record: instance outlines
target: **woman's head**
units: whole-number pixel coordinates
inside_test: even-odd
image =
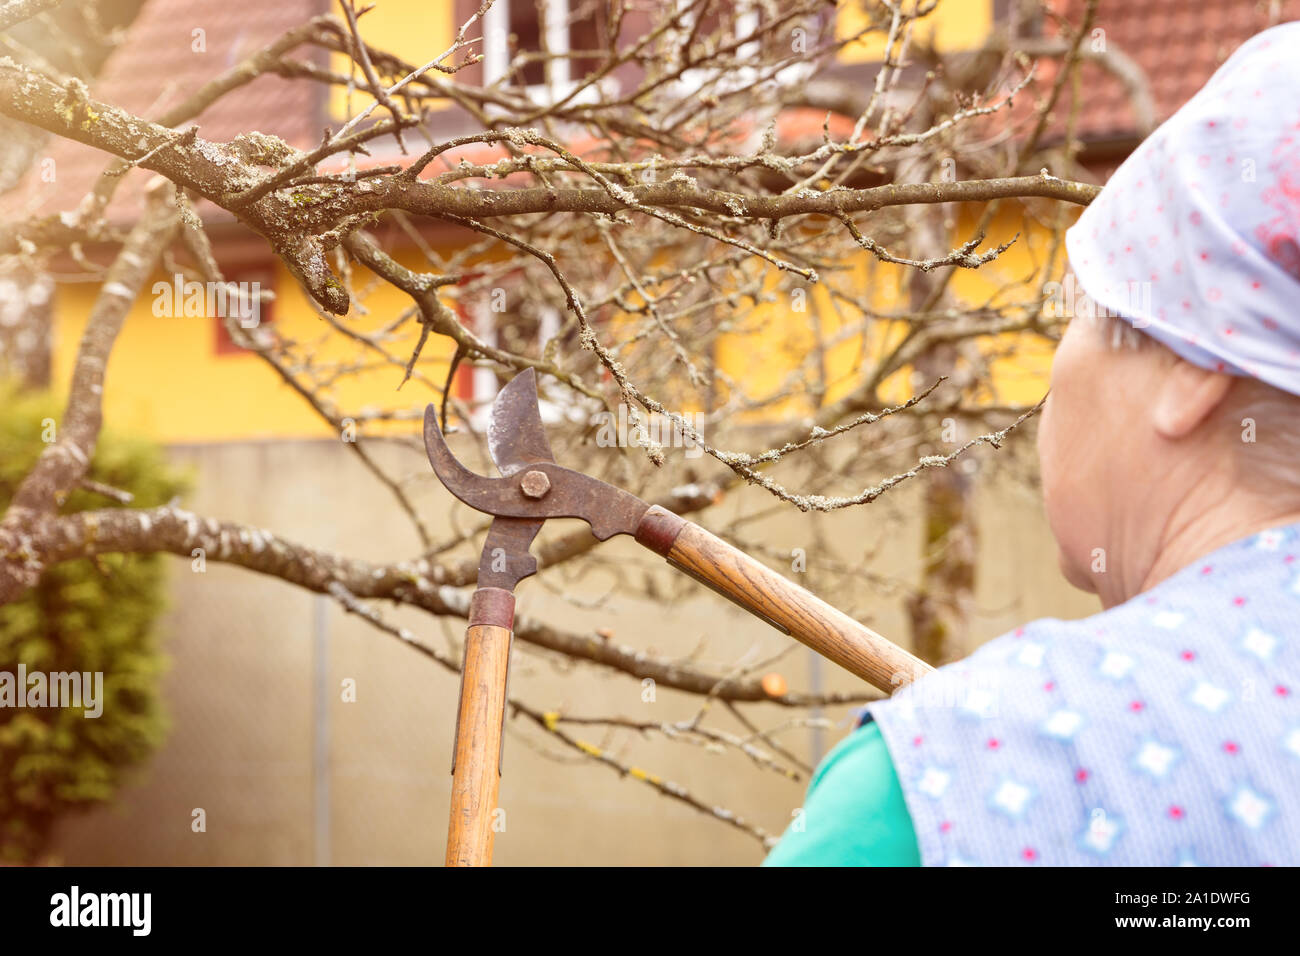
[[[1202,89],[1132,153],[1066,235],[1066,249],[1090,317],[1073,319],[1058,349],[1039,439],[1047,511],[1069,580],[1114,602],[1138,593],[1174,552],[1195,550],[1189,542],[1248,533],[1258,521],[1300,513],[1300,130],[1293,107],[1300,97],[1300,22],[1268,30],[1243,44]]]

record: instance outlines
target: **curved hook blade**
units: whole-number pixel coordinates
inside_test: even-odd
[[[477,474],[464,467],[456,458],[447,445],[438,422],[438,410],[432,403],[426,407],[424,419],[424,441],[428,458],[435,473],[443,484],[453,495],[466,504],[479,510],[485,510],[481,503],[485,492],[493,487],[492,482],[497,481]]]
[[[490,456],[501,473],[506,476],[513,475],[538,462],[555,462],[539,413],[535,370],[529,367],[510,381],[498,394],[493,404],[487,435]]]

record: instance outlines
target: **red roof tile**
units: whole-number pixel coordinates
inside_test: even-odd
[[[1203,86],[1220,64],[1248,38],[1276,23],[1300,18],[1300,0],[1280,0],[1274,4],[1250,0],[1101,0],[1093,28],[1103,31],[1096,39],[1128,56],[1146,75],[1155,108],[1157,123],[1163,121]],[[1084,140],[1133,139],[1137,128],[1136,118],[1125,87],[1114,75],[1096,63],[1084,63],[1081,76],[1082,103],[1078,119],[1078,133]],[[1056,0],[1052,5],[1072,24],[1080,23],[1086,0]],[[1060,61],[1042,61],[1039,76],[1050,86]],[[1049,26],[1048,35],[1059,36],[1059,32]]]
[[[112,53],[90,91],[94,97],[146,117],[157,116],[248,55],[323,10],[322,0],[278,0],[258,3],[245,0],[147,0],[134,23],[127,30],[122,45]],[[223,96],[195,120],[204,139],[227,140],[252,128],[279,136],[297,147],[317,145],[320,134],[323,88],[309,81],[286,82],[275,76],[264,76]],[[78,143],[51,137],[48,156],[56,162],[54,182],[43,182],[34,169],[23,185],[0,200],[0,212],[7,217],[55,213],[73,208],[112,159],[106,154]],[[122,215],[134,217],[136,210],[130,198],[138,193],[150,174],[136,169],[120,187]],[[202,30],[202,50],[196,50],[195,30]]]

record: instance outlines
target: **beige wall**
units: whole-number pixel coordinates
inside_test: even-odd
[[[201,575],[177,558],[171,569],[171,609],[162,624],[170,668],[164,685],[172,727],[165,745],[114,806],[63,823],[56,848],[64,861],[77,864],[309,864],[313,862],[313,617],[323,607],[329,639],[329,854],[335,864],[426,864],[442,862],[457,680],[439,666],[321,599],[268,578],[211,563]],[[755,839],[574,753],[518,720],[508,728],[500,804],[506,811],[506,831],[497,838],[496,859],[500,864],[753,864],[764,855]],[[194,466],[198,487],[188,504],[197,512],[266,526],[291,539],[380,561],[410,556],[417,544],[382,491],[338,442],[226,443],[176,448],[173,457]],[[691,654],[708,638],[700,663],[721,671],[747,653],[768,657],[791,641],[698,587],[688,601],[631,601],[610,572],[598,571],[579,581],[526,580],[519,589],[520,613],[540,615],[571,629],[613,628],[617,642],[667,657]],[[1040,615],[1075,617],[1094,612],[1095,601],[1068,588],[1059,578],[1039,505],[1013,482],[995,481],[978,492],[981,542],[976,632],[980,641]],[[758,768],[742,756],[646,738],[612,740],[621,756],[779,834],[807,785]],[[579,667],[518,643],[510,692],[541,708],[669,722],[690,717],[695,700],[660,687],[653,703],[644,702],[638,680],[592,667]],[[916,572],[920,529],[913,520],[890,534],[873,568],[910,579]],[[905,633],[901,601],[863,593],[841,603],[888,636]],[[857,545],[870,538],[882,504],[821,518],[828,540]],[[460,638],[462,623],[388,609],[385,614],[441,648]],[[659,559],[617,538],[599,552],[619,574],[658,573]],[[808,518],[790,510],[761,526],[772,548],[807,547]],[[796,690],[808,686],[809,653],[798,646],[775,666]],[[429,515],[446,514],[446,495],[430,481],[420,498]],[[748,706],[751,719],[770,727],[789,714],[774,705]],[[802,728],[781,737],[789,748],[808,759],[813,733]],[[827,663],[820,668],[828,688],[853,689],[856,680]],[[823,735],[828,746],[843,736],[846,707],[828,714],[839,726]],[[357,702],[341,702],[338,688],[345,677],[357,681]],[[207,832],[191,832],[191,812],[206,810]],[[573,731],[598,745],[611,744],[597,728]],[[906,510],[907,492],[899,490],[889,507]],[[740,726],[714,710],[710,718],[736,731]],[[577,608],[555,590],[587,604]]]

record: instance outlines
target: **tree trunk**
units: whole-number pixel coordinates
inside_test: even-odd
[[[54,284],[47,276],[35,272],[24,262],[16,258],[0,259],[0,377],[15,379],[25,390],[49,387],[51,371],[51,342],[50,335]]]
[[[907,601],[913,653],[937,667],[963,656],[969,634],[969,620],[973,599],[978,532],[971,500],[972,482],[957,460],[948,467],[922,472],[923,565],[916,593]],[[945,375],[949,379],[935,397],[941,402],[949,398],[955,403],[963,384],[953,376],[959,354],[955,345],[946,342],[925,351],[914,364],[921,383],[928,384]],[[914,255],[920,259],[944,255],[952,246],[946,204],[918,211]],[[914,270],[909,280],[909,306],[914,310],[932,310],[939,304],[931,300],[948,270],[939,269],[928,272]],[[941,440],[922,450],[922,454],[948,454],[953,449]]]

